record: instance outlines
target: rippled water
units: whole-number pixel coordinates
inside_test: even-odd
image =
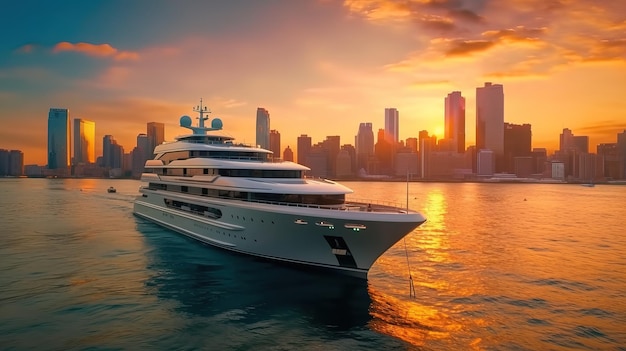
[[[405,183],[376,183],[348,182],[356,198],[369,197],[406,204],[424,213],[429,220],[382,256],[371,269],[368,281],[364,283],[302,271],[207,247],[133,216],[131,207],[140,182],[129,180],[0,179],[0,349],[148,349],[329,350],[574,350],[626,350],[626,187],[601,185],[591,188],[574,185],[410,183],[408,191]],[[111,184],[119,190],[114,194],[105,193]],[[415,296],[410,296],[412,280]]]

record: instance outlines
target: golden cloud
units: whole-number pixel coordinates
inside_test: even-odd
[[[99,57],[112,57],[116,60],[137,60],[139,57],[138,53],[126,51],[121,51],[113,47],[109,44],[94,44],[82,42],[77,43],[63,42],[59,42],[53,47],[52,52],[57,53],[66,51],[70,51],[82,53],[88,56]]]

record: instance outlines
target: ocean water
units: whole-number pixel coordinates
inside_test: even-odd
[[[592,188],[559,184],[387,183],[345,182],[356,192],[350,197],[397,202],[422,212],[429,220],[385,253],[372,267],[368,280],[361,282],[297,269],[222,251],[199,243],[132,215],[132,203],[140,183],[134,180],[84,179],[0,179],[0,350],[410,350],[626,350],[626,186],[598,185]],[[108,186],[116,186],[118,193],[106,193]]]

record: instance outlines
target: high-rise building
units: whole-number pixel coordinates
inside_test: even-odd
[[[374,135],[372,127],[372,123],[368,122],[366,123],[360,123],[358,132],[355,138],[355,142],[357,162],[356,163],[357,169],[357,173],[360,169],[364,169],[369,171],[367,167],[368,163],[370,157],[374,155]]]
[[[49,112],[48,123],[48,169],[68,169],[70,164],[71,151],[70,140],[70,123],[69,110],[60,108],[51,108]]]
[[[501,172],[504,167],[504,99],[503,86],[500,84],[493,84],[487,81],[484,86],[476,88],[476,148],[477,152],[483,149],[493,150],[493,155],[492,160],[495,160],[495,172]],[[484,163],[489,157],[484,155],[483,160],[483,170],[486,169]]]
[[[256,121],[256,144],[260,147],[266,149],[270,149],[270,117],[269,112],[265,109],[260,107],[257,108]]]
[[[290,149],[290,146],[286,146],[288,147],[283,151],[283,160],[286,161],[292,162],[294,161],[294,157],[292,149]]]
[[[74,139],[74,164],[90,164],[95,163],[95,122],[83,119],[74,119],[74,131],[73,135]]]
[[[162,144],[165,140],[164,135],[164,124],[159,122],[147,122],[147,128],[148,148],[147,153],[151,158],[154,153],[155,146]]]
[[[280,154],[281,147],[280,142],[281,144],[281,138],[280,133],[276,130],[270,130],[269,139],[269,150],[273,152],[273,158],[278,159],[280,158],[281,152]]]
[[[616,144],[618,161],[619,165],[619,175],[620,179],[626,179],[626,129],[621,133],[617,133],[617,142]]]
[[[0,149],[0,176],[5,176],[9,175],[9,163],[10,165],[9,158],[9,151],[5,149]]]
[[[139,133],[136,139],[136,146],[131,152],[131,161],[132,165],[131,168],[131,172],[134,177],[139,177],[143,171],[145,167],[145,162],[153,154],[148,152],[149,146],[148,148],[149,141],[146,133]]]
[[[460,91],[455,91],[448,94],[444,101],[445,116],[445,125],[444,138],[448,140],[449,150],[441,150],[444,151],[451,151],[461,153],[465,153],[465,98],[462,96]]]
[[[297,163],[307,166],[309,165],[308,160],[308,156],[310,155],[312,147],[312,138],[305,134],[301,134],[297,139]]]
[[[395,108],[385,108],[385,139],[390,145],[395,146],[399,141],[399,111]]]
[[[123,161],[124,153],[123,149],[117,142],[112,135],[105,135],[103,138],[103,165],[105,168],[116,169],[121,169],[123,166]]]
[[[22,176],[24,167],[24,156],[22,150],[9,150],[9,176]]]
[[[504,154],[505,162],[503,170],[510,173],[518,173],[515,169],[515,157],[530,157],[532,150],[531,144],[532,142],[532,133],[530,124],[526,124],[520,125],[508,123],[504,123]]]

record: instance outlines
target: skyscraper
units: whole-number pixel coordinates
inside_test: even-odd
[[[270,117],[269,113],[266,109],[259,107],[257,108],[256,123],[256,144],[260,147],[266,149],[270,149]]]
[[[280,152],[281,146],[280,148],[281,138],[280,133],[276,130],[271,130],[269,136],[270,145],[269,150],[273,152],[273,156],[272,157],[276,159],[280,159]]]
[[[450,145],[450,151],[461,153],[464,153],[465,149],[465,98],[462,96],[460,91],[455,91],[448,94],[444,101],[445,116],[444,114],[445,124],[444,138],[448,140],[448,145]]]
[[[515,169],[515,158],[524,157],[531,157],[531,153],[532,149],[531,145],[532,141],[532,133],[530,124],[526,124],[520,125],[508,123],[504,123],[504,144],[505,166],[504,170],[510,173],[518,173]]]
[[[70,164],[71,147],[70,146],[70,123],[69,110],[60,108],[51,108],[49,112],[48,125],[48,169],[67,169]]]
[[[89,164],[95,162],[95,122],[82,119],[74,119],[74,132],[73,136],[74,140],[74,164]]]
[[[165,141],[164,134],[164,124],[159,122],[147,122],[147,128],[148,148],[147,153],[150,157],[154,154],[154,150],[156,146],[161,144]]]
[[[367,168],[369,159],[374,153],[374,135],[371,121],[366,123],[360,123],[358,132],[356,138],[355,142],[357,162],[356,161],[357,172],[361,169],[369,170]]]
[[[399,139],[399,111],[395,108],[385,108],[385,140],[390,143],[393,147],[398,143]]]
[[[303,134],[297,138],[297,163],[307,166],[309,165],[308,160],[308,156],[310,155],[312,147],[312,138],[305,134]]]
[[[290,146],[286,146],[288,147],[283,151],[283,159],[284,161],[288,161],[293,162],[294,160],[293,156],[293,152],[290,148]]]
[[[501,172],[504,167],[504,99],[503,86],[500,84],[493,84],[487,81],[484,86],[476,88],[476,148],[477,152],[483,149],[488,149],[493,151],[493,160],[495,160],[495,172]],[[483,161],[488,159],[486,156]]]

